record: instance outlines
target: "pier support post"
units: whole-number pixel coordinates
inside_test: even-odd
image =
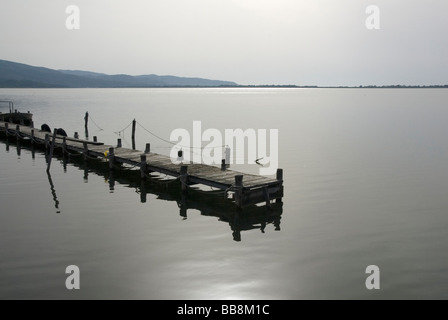
[[[63,141],[62,146],[64,157],[66,152],[67,152],[67,148],[66,137],[63,137]]]
[[[16,125],[16,136],[18,142],[20,139],[20,126],[18,125]]]
[[[109,161],[109,168],[112,170],[114,166],[115,157],[114,152],[114,148],[112,147],[110,148],[109,149],[108,159]]]
[[[88,158],[88,146],[87,142],[83,142],[83,149],[84,147],[83,156],[85,162]]]
[[[85,122],[85,135],[87,139],[89,135],[88,130],[88,124],[89,114],[87,111],[84,118]]]
[[[186,192],[187,191],[188,183],[188,166],[184,165],[180,167],[180,179],[182,186],[182,192]]]
[[[49,156],[48,161],[47,172],[51,171],[50,170],[52,160],[54,149],[55,144],[56,136],[57,129],[54,129],[53,135],[52,137],[52,141],[51,143]],[[46,137],[48,136],[50,135],[46,135]]]
[[[35,133],[33,128],[31,131],[31,144],[34,144],[35,137]]]
[[[122,148],[122,140],[123,139],[119,138],[117,140],[117,148]]]
[[[149,154],[150,152],[150,143],[147,143],[146,146],[145,150],[145,154]]]
[[[243,175],[236,175],[235,178],[235,202],[238,208],[241,208],[243,204]]]
[[[146,185],[144,180],[141,180],[140,191],[140,199],[141,203],[146,203],[147,201],[147,194]]]
[[[50,142],[50,138],[49,134],[45,134],[45,146],[47,150],[49,147]]]
[[[281,168],[277,169],[276,178],[280,183],[280,187],[282,191],[283,189],[283,169],[279,169]],[[276,198],[276,203],[280,203],[282,202],[282,198]],[[283,195],[283,192],[282,193]]]
[[[144,180],[146,179],[146,174],[147,164],[146,159],[147,161],[146,154],[142,154],[140,157],[141,161],[140,165],[141,179]]]
[[[135,142],[135,136],[136,124],[136,120],[134,119],[132,123],[132,149],[134,150],[136,149]]]

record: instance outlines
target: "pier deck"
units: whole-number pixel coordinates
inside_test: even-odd
[[[64,152],[73,152],[83,154],[85,158],[94,158],[103,159],[109,162],[109,167],[114,170],[117,164],[126,164],[140,168],[142,180],[151,172],[155,172],[167,175],[180,180],[183,191],[187,191],[188,187],[195,184],[199,184],[216,188],[229,192],[233,192],[234,203],[239,207],[264,202],[269,206],[272,200],[280,201],[283,196],[283,170],[278,169],[276,179],[251,174],[247,174],[227,169],[223,164],[221,168],[204,164],[186,163],[174,164],[169,156],[150,152],[148,144],[146,152],[120,147],[116,147],[99,142],[66,137],[61,136],[22,125],[17,125],[5,122],[0,122],[0,131],[5,134],[20,139],[28,140],[32,143],[41,145],[49,150],[56,148],[62,148]]]

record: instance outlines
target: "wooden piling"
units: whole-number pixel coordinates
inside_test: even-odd
[[[65,155],[65,154],[67,151],[67,146],[66,137],[63,137],[63,140],[62,147],[64,155]]]
[[[283,197],[283,169],[277,168],[276,178],[280,183],[281,193]],[[276,198],[276,203],[281,203],[282,201],[282,197],[278,197],[280,198]]]
[[[79,139],[79,135],[78,132],[75,132],[74,137],[75,139]]]
[[[122,140],[123,139],[119,138],[117,140],[117,148],[122,148]]]
[[[16,132],[17,142],[20,138],[20,126],[18,125],[16,125]]]
[[[222,159],[221,168],[222,171],[225,171],[226,169],[226,160],[224,159]]]
[[[134,119],[132,123],[132,149],[134,150],[136,149],[135,142],[135,136],[136,124],[136,120]]]
[[[34,144],[35,137],[35,133],[33,128],[31,131],[31,144]]]
[[[87,142],[83,142],[83,149],[84,147],[83,155],[84,161],[88,159],[88,146]]]
[[[141,179],[145,180],[146,178],[147,163],[146,161],[147,159],[146,154],[141,154],[140,158],[141,162],[140,165]]]
[[[237,206],[237,207],[241,208],[243,204],[243,175],[236,175],[235,178],[235,202]]]
[[[88,130],[88,124],[89,114],[87,111],[84,118],[85,122],[85,129],[87,133]]]
[[[5,122],[5,131],[7,138],[9,135],[9,131],[8,133],[9,127],[9,123],[7,122]]]
[[[180,169],[180,179],[182,186],[182,190],[183,192],[187,191],[188,183],[188,166],[184,165],[182,165]]]
[[[55,142],[56,138],[56,135],[57,129],[54,129],[52,140],[50,148],[50,151],[48,161],[47,172],[51,171],[50,170],[52,160],[54,149]],[[48,134],[47,136],[49,136]]]
[[[114,148],[112,147],[110,147],[109,150],[108,158],[109,162],[109,168],[112,169],[113,169],[114,165],[114,159],[115,161]]]
[[[145,154],[149,154],[150,152],[150,143],[147,143],[146,146],[145,150]]]
[[[97,143],[98,142],[97,137],[98,136],[94,136],[93,138],[93,142]]]
[[[88,126],[89,113],[87,111],[84,118],[85,122],[85,137],[87,138],[89,137]]]
[[[49,148],[50,140],[50,136],[49,134],[45,134],[45,146],[47,150]]]

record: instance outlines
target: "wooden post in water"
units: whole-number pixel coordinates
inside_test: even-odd
[[[67,153],[67,148],[66,137],[64,136],[63,138],[63,142],[62,147],[64,155],[65,156],[66,151]]]
[[[85,122],[85,135],[87,139],[89,137],[88,128],[88,124],[89,114],[87,111],[84,118]]]
[[[18,125],[16,125],[16,133],[17,141],[19,141],[20,137],[20,126]]]
[[[32,129],[31,132],[31,144],[34,144],[35,136],[34,129]]]
[[[140,166],[141,178],[142,180],[146,180],[146,174],[147,164],[146,160],[147,160],[146,154],[141,154],[140,158],[141,160]]]
[[[93,138],[93,142],[97,143],[98,139],[97,141],[97,136],[94,136]]]
[[[57,129],[54,129],[51,145],[50,147],[50,151],[48,161],[47,172],[51,171],[50,170],[52,160],[54,149],[55,141],[56,139],[56,135]]]
[[[45,134],[45,146],[47,150],[49,147],[50,141],[49,143],[50,138],[49,134]]]
[[[122,140],[123,139],[119,138],[117,140],[117,148],[122,148]]]
[[[283,169],[278,168],[277,171],[276,175],[276,179],[281,183],[281,190],[283,190]],[[276,203],[281,203],[282,199],[283,198],[277,198],[276,201]]]
[[[88,146],[87,142],[83,142],[83,149],[84,147],[83,156],[85,162],[88,158]]]
[[[188,166],[184,165],[180,167],[180,179],[182,186],[182,192],[186,192],[187,191],[188,183]]]
[[[243,204],[243,175],[236,175],[235,178],[235,189],[236,187],[235,194],[235,202],[238,208],[241,208]]]
[[[8,131],[9,129],[9,123],[7,122],[5,122],[5,127],[6,131],[5,131],[7,138],[9,135]]]
[[[135,142],[135,136],[136,124],[136,120],[134,119],[132,123],[132,149],[134,150],[136,149]]]
[[[149,154],[150,152],[150,143],[147,143],[146,146],[145,150],[145,154]]]
[[[222,159],[221,168],[222,171],[225,171],[226,169],[226,160],[224,159]]]
[[[114,153],[114,149],[112,146],[110,149],[109,147],[109,152],[108,156],[109,162],[109,168],[112,170],[114,166],[114,160],[115,156]]]

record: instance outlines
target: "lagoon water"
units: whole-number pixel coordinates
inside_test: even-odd
[[[279,167],[284,168],[285,192],[282,211],[272,214],[262,208],[246,214],[238,212],[219,197],[209,199],[197,194],[193,195],[185,217],[179,208],[180,192],[171,185],[146,184],[146,201],[142,202],[142,187],[138,181],[124,174],[116,178],[112,189],[107,169],[100,163],[87,163],[74,159],[65,164],[60,157],[52,164],[50,177],[46,173],[45,153],[26,144],[17,145],[15,139],[0,138],[0,299],[447,299],[448,292],[448,89],[247,89],[222,88],[216,89],[0,89],[0,100],[13,100],[19,110],[33,112],[36,128],[45,122],[52,127],[63,127],[71,136],[75,131],[84,134],[84,112],[90,112],[89,134],[108,144],[115,144],[119,131],[137,118],[137,149],[144,150],[145,143],[150,142],[152,151],[168,155],[170,145],[145,131],[143,127],[165,140],[177,128],[192,129],[193,121],[200,120],[204,129],[279,129]],[[67,291],[65,268],[70,265],[79,266],[81,274],[81,290]],[[365,284],[368,265],[377,265],[381,272],[381,290],[367,290]],[[259,167],[255,163],[232,167],[247,173],[258,173]],[[130,128],[122,134],[124,146],[130,147]]]

